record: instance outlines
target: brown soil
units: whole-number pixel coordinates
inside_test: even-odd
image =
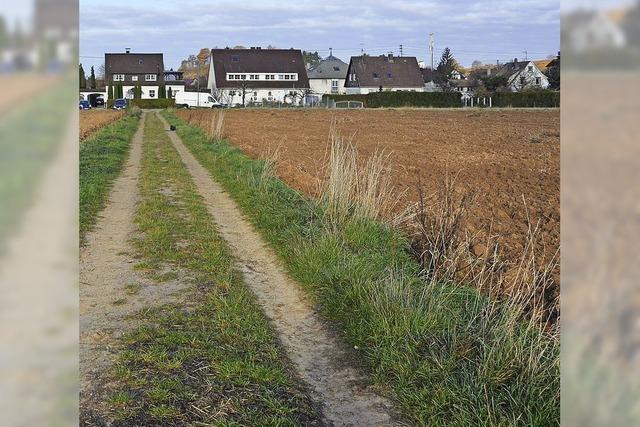
[[[142,152],[144,116],[133,139],[130,154],[120,177],[115,181],[106,207],[102,213],[94,230],[86,236],[86,244],[81,248],[80,261],[80,402],[83,413],[100,411],[100,405],[104,403],[103,388],[108,379],[107,370],[114,362],[119,348],[119,339],[123,333],[137,326],[136,321],[130,317],[142,309],[179,301],[179,292],[188,285],[177,280],[158,284],[138,273],[133,268],[136,261],[130,240],[136,231],[134,220],[138,198],[138,185]],[[140,287],[135,295],[128,295],[126,286]]]
[[[472,233],[478,233],[478,241],[484,240],[482,232],[491,227],[503,246],[503,258],[513,262],[521,257],[529,223],[527,215],[534,226],[539,220],[542,232],[538,253],[544,253],[549,260],[559,249],[560,217],[559,207],[560,187],[560,110],[469,110],[403,109],[365,110],[301,110],[248,109],[228,111],[225,117],[224,136],[254,158],[261,158],[280,145],[280,159],[276,172],[287,184],[311,196],[317,196],[328,147],[328,135],[332,119],[343,137],[352,137],[361,155],[367,156],[378,150],[385,150],[390,154],[393,182],[401,196],[401,206],[406,207],[417,200],[416,184],[419,176],[428,194],[436,190],[447,174],[457,175],[458,189],[473,191],[477,196],[467,224]],[[210,111],[178,111],[179,115],[208,127],[207,119],[197,115],[208,115]]]
[[[32,99],[32,96],[43,90],[48,89],[60,81],[59,76],[37,74],[32,73],[18,74],[0,76],[0,87],[4,88],[0,100],[0,114],[11,108],[15,108]]]
[[[266,315],[271,321],[288,356],[301,378],[308,384],[313,398],[322,405],[324,420],[328,425],[353,426],[368,425],[382,426],[395,424],[390,414],[391,406],[388,401],[377,394],[367,385],[366,376],[352,364],[349,352],[320,318],[297,284],[288,277],[277,258],[243,216],[231,198],[210,176],[207,170],[203,168],[183,144],[175,132],[169,132],[170,137],[192,177],[222,235],[233,251],[248,286],[255,294]]]
[[[122,117],[123,111],[100,109],[94,109],[96,110],[80,111],[80,125],[79,129],[80,141],[82,141],[105,126]]]

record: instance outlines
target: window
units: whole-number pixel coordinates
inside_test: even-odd
[[[535,80],[535,84],[537,85],[541,85],[541,79],[540,77],[536,77]]]
[[[332,80],[331,84],[332,88],[337,88],[338,86],[338,80]]]
[[[292,77],[288,74],[285,75],[285,80],[290,80],[290,77]]]
[[[138,77],[139,76],[135,75],[131,77],[132,81],[138,81]]]
[[[231,90],[230,92],[229,90],[229,95],[233,97],[234,96],[236,95],[236,91],[235,90]]]
[[[267,74],[265,76],[265,80],[269,80],[271,79],[271,75]]]
[[[143,60],[144,59],[139,59],[138,63],[139,61],[139,65],[142,65],[144,63]]]
[[[254,91],[253,94],[254,97],[257,97],[258,95],[257,91]]]
[[[379,74],[374,72],[373,74],[373,78],[376,79],[380,78],[379,77]]]
[[[231,58],[232,62],[239,62],[239,56],[237,55],[232,55]]]
[[[157,75],[153,74],[146,74],[145,79],[145,81],[156,81],[157,79]]]
[[[526,84],[526,80],[524,76],[521,76],[520,79],[520,83],[521,85],[525,85]]]
[[[528,66],[528,71],[531,72],[533,71],[533,66],[531,65]]]
[[[124,81],[125,79],[125,75],[123,74],[114,74],[113,76],[113,80],[114,82],[119,81]]]
[[[340,71],[340,68],[336,66],[334,66],[333,69],[335,71]]]
[[[243,75],[239,75],[240,79],[242,80],[246,80],[246,76],[247,78],[246,74],[241,74]]]
[[[149,92],[149,96],[150,98],[154,98],[155,96],[156,91],[154,90],[150,90]]]
[[[272,92],[270,90],[268,93],[268,96],[272,96]]]
[[[392,78],[392,73],[390,72],[387,73],[387,78]]]

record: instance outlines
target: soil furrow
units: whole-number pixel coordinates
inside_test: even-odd
[[[313,398],[322,406],[324,421],[330,425],[380,426],[397,424],[392,417],[392,407],[389,401],[376,393],[368,384],[365,374],[354,365],[348,349],[335,336],[300,290],[299,285],[289,278],[275,255],[266,245],[260,236],[243,216],[235,203],[199,163],[174,132],[169,132],[171,140],[192,176],[200,194],[204,198],[208,211],[218,225],[221,234],[231,247],[247,284],[257,297],[266,314],[271,321],[287,354],[299,375],[309,385]],[[162,118],[167,129],[167,122]]]

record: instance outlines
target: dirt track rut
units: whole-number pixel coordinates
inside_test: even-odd
[[[301,378],[308,384],[312,396],[322,407],[324,421],[329,425],[346,426],[384,426],[397,424],[391,416],[392,406],[387,400],[374,392],[367,384],[365,375],[350,362],[349,352],[318,315],[297,284],[289,278],[275,255],[243,216],[233,200],[199,163],[174,132],[168,132],[172,142],[182,158],[219,229],[222,236],[231,247],[247,284],[257,297],[266,314],[271,321],[288,356]],[[161,117],[166,129],[169,127],[166,121]]]
[[[179,291],[188,286],[176,280],[157,284],[134,270],[136,260],[130,240],[137,231],[134,221],[138,199],[138,185],[142,158],[145,117],[144,113],[132,142],[128,158],[121,174],[114,182],[106,207],[101,213],[95,228],[86,236],[86,244],[81,248],[80,259],[80,390],[82,411],[88,412],[103,401],[100,390],[102,381],[107,379],[103,375],[116,359],[120,336],[137,325],[130,317],[142,309],[179,300]],[[127,293],[127,286],[134,285],[138,290],[135,294]]]

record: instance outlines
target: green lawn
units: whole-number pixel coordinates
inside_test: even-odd
[[[79,192],[80,214],[80,237],[81,243],[86,234],[95,224],[98,214],[104,207],[107,200],[112,183],[120,174],[129,151],[130,144],[139,124],[139,116],[133,115],[128,115],[106,126],[95,134],[81,143],[79,155],[79,179],[80,183]]]
[[[134,242],[141,258],[138,268],[159,280],[170,280],[184,276],[194,283],[186,305],[169,305],[139,314],[138,319],[145,325],[124,337],[125,348],[115,368],[116,389],[107,400],[113,419],[119,425],[250,425],[261,426],[316,425],[318,416],[303,388],[295,379],[268,323],[234,266],[234,260],[228,247],[219,234],[189,174],[172,145],[159,119],[148,113],[145,132],[140,189],[141,201],[135,219],[143,236]],[[159,273],[166,267],[175,273],[168,277]],[[131,287],[126,292],[136,293],[138,289]]]
[[[177,125],[178,133],[194,155],[225,188],[282,259],[292,276],[300,282],[359,352],[373,373],[372,381],[391,388],[393,396],[412,424],[436,426],[501,425],[558,425],[560,420],[559,343],[540,330],[514,318],[507,308],[493,303],[470,287],[443,283],[428,283],[421,277],[419,265],[407,252],[408,242],[400,233],[384,225],[368,220],[348,221],[336,229],[325,224],[325,210],[321,203],[306,199],[277,179],[264,174],[265,163],[253,160],[225,141],[210,141],[200,129],[189,126],[170,112],[164,112],[170,123]]]

